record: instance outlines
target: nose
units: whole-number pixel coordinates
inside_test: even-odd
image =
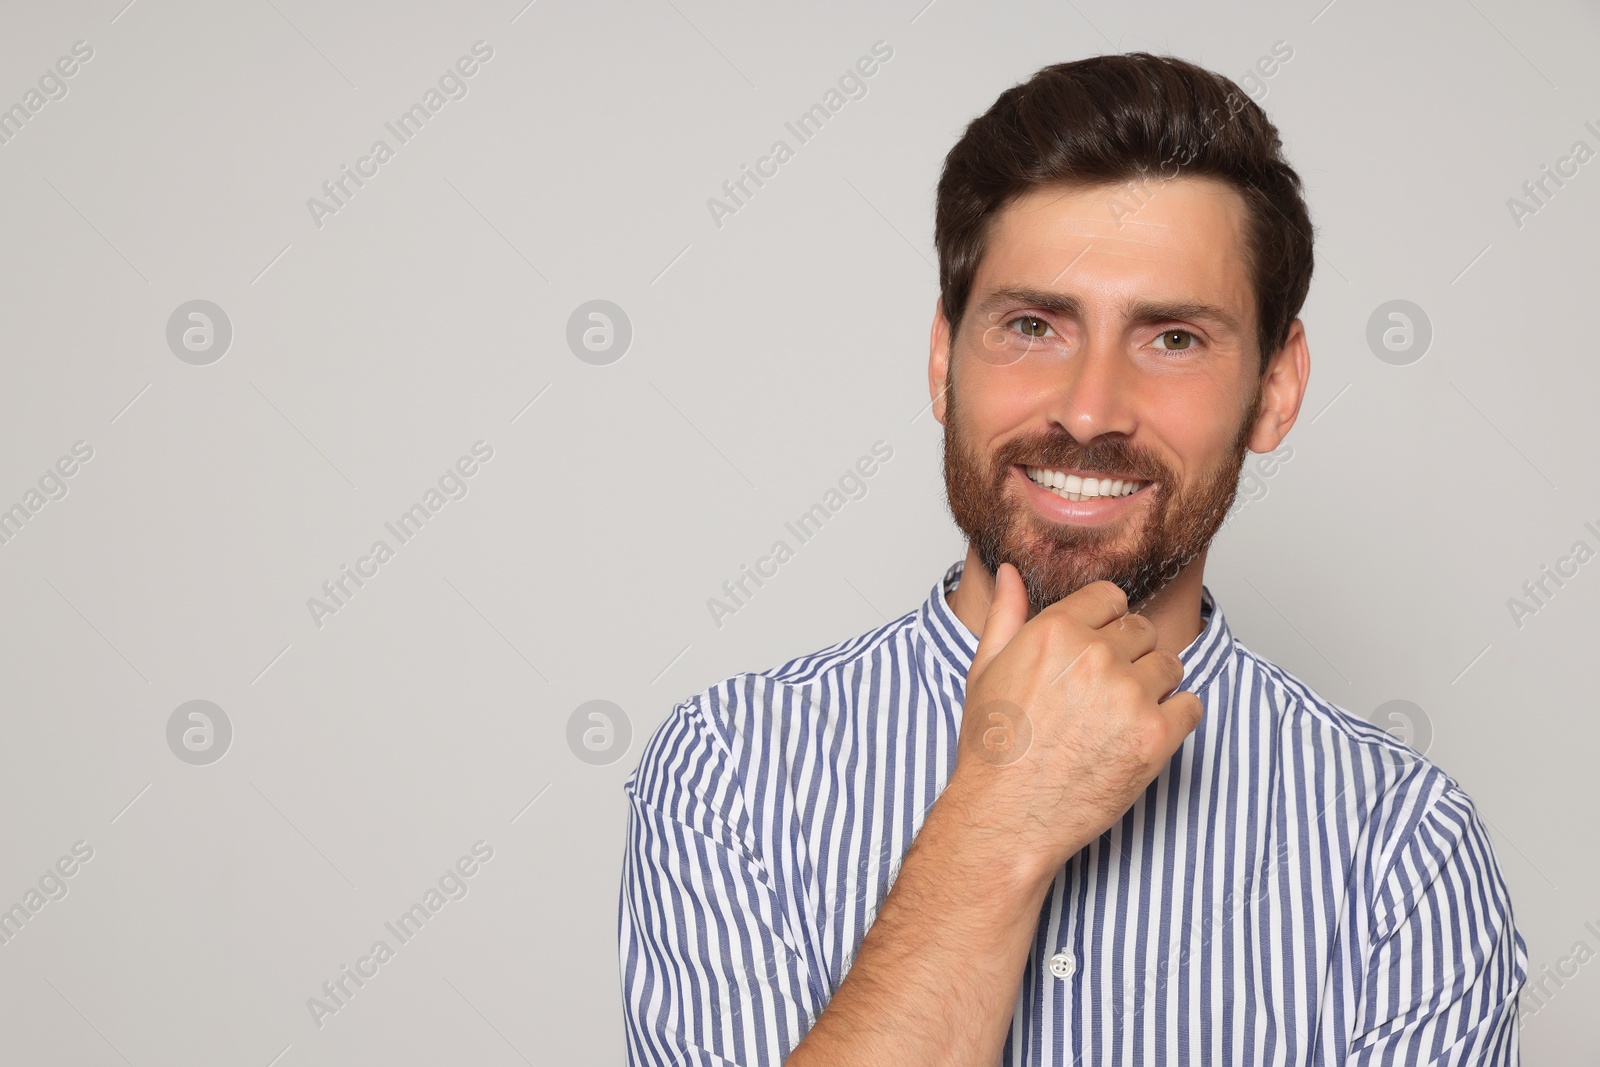
[[[1049,394],[1049,418],[1064,428],[1080,443],[1085,444],[1100,436],[1110,434],[1132,435],[1137,427],[1134,390],[1136,369],[1132,366],[1115,335],[1099,331],[1098,336],[1091,337],[1074,357],[1061,363],[1059,381]]]

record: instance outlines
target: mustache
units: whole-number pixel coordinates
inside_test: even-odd
[[[1065,433],[1009,441],[998,450],[995,457],[998,476],[1002,477],[1009,466],[1016,465],[1097,470],[1133,475],[1140,480],[1169,484],[1170,472],[1157,456],[1145,449],[1117,439],[1109,439],[1085,445]]]

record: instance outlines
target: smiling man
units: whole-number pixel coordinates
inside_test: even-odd
[[[947,502],[969,546],[919,608],[884,626],[765,672],[735,675],[680,704],[652,736],[625,787],[631,803],[618,918],[629,1062],[654,1065],[1103,1064],[1511,1064],[1517,1061],[1516,1003],[1527,959],[1484,825],[1462,787],[1433,764],[1242,645],[1202,580],[1207,547],[1229,512],[1246,452],[1275,450],[1296,421],[1310,370],[1300,311],[1313,272],[1310,218],[1273,126],[1230,80],[1178,60],[1134,53],[1050,66],[1002,95],[949,152],[937,193],[941,293],[932,325],[929,386],[944,435]]]

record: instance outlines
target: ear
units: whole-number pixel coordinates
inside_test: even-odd
[[[1262,383],[1261,398],[1248,444],[1251,451],[1262,453],[1275,449],[1296,421],[1309,378],[1309,352],[1303,323],[1296,317],[1284,344],[1270,359]]]
[[[942,297],[936,300],[935,312],[930,334],[929,385],[933,414],[941,425],[945,423],[947,393],[950,365],[950,325],[942,309]]]

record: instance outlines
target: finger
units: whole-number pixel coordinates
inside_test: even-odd
[[[1156,648],[1134,660],[1133,670],[1144,686],[1146,692],[1158,702],[1172,693],[1182,682],[1186,670],[1180,658],[1168,650]]]
[[[1160,640],[1155,624],[1144,616],[1130,612],[1116,618],[1098,631],[1098,635],[1112,644],[1129,663],[1135,661],[1156,649]]]
[[[1066,613],[1090,628],[1100,629],[1128,612],[1127,597],[1120,587],[1108,580],[1101,580],[1089,584],[1048,606],[1045,610]]]
[[[1187,691],[1181,691],[1173,694],[1157,706],[1165,713],[1169,722],[1178,733],[1180,740],[1192,733],[1202,719],[1204,708],[1199,696]]]
[[[1028,599],[1020,573],[1010,563],[1001,563],[995,575],[995,588],[980,640],[969,674],[969,678],[977,677],[984,669],[1006,646],[1027,621]]]
[[[1165,763],[1181,747],[1199,723],[1203,714],[1203,705],[1195,694],[1185,691],[1179,691],[1157,705],[1157,711],[1161,715],[1164,728],[1164,741],[1160,746],[1157,763]]]

